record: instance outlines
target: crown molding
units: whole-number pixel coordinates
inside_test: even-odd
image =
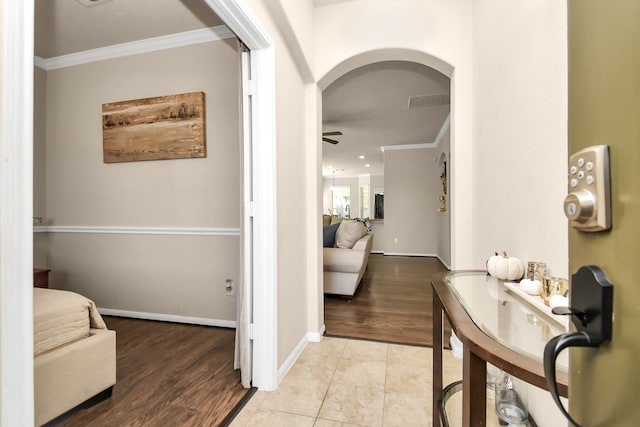
[[[231,38],[236,36],[224,25],[184,32],[113,45],[55,57],[47,58],[35,57],[33,62],[36,66],[45,70],[51,70],[100,61],[156,51]]]
[[[387,151],[407,150],[420,149],[428,149],[437,148],[446,132],[450,127],[450,114],[448,114],[443,123],[433,143],[409,144],[392,145],[386,146],[381,146],[380,149],[383,153]]]

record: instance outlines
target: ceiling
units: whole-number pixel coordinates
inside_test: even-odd
[[[408,109],[409,96],[450,94],[450,79],[438,71],[417,63],[401,61],[387,61],[361,67],[342,76],[323,91],[323,131],[341,131],[344,136],[330,137],[341,141],[335,145],[323,141],[323,177],[332,176],[334,170],[336,177],[383,173],[383,159],[382,146],[433,143],[448,115],[451,107],[447,104]]]
[[[82,5],[80,0],[35,0],[35,54],[40,57],[48,58],[121,43],[215,26],[224,24],[202,0],[109,0],[99,1],[89,7]]]

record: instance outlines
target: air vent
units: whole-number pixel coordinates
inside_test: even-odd
[[[111,1],[113,0],[76,0],[77,2],[86,7],[92,7],[97,6]]]
[[[409,97],[409,101],[408,106],[409,109],[416,108],[432,106],[436,106],[447,105],[450,103],[450,94],[440,94],[438,95],[429,95],[413,96]]]

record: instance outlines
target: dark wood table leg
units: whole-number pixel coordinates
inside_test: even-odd
[[[441,427],[440,416],[440,412],[439,407],[443,397],[443,357],[442,353],[443,343],[443,305],[434,288],[433,293],[433,327],[432,331],[433,351],[433,384],[432,423],[433,427]]]
[[[486,426],[486,362],[475,354],[465,344],[463,352],[463,426]]]

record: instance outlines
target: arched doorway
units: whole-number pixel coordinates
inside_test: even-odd
[[[374,253],[436,257],[447,267],[451,269],[450,205],[447,201],[447,209],[441,210],[442,174],[442,158],[449,158],[450,125],[448,101],[422,105],[420,109],[407,108],[406,102],[414,95],[445,94],[449,98],[450,80],[453,70],[448,64],[422,52],[396,49],[364,53],[335,66],[317,85],[324,90],[323,103],[323,131],[343,130],[340,144],[324,144],[323,177],[323,213],[327,212],[327,202],[332,200],[329,188],[331,181],[351,188],[351,217],[363,217],[361,203],[358,199],[358,182],[362,188],[363,177],[371,170],[371,191],[385,187],[381,171],[382,156],[380,146],[388,150],[385,157],[391,159],[403,156],[416,157],[415,153],[425,160],[415,165],[424,177],[413,176],[399,185],[397,179],[388,181],[407,188],[413,185],[411,201],[424,208],[402,214],[394,221],[386,216],[384,221],[373,221],[375,238]],[[361,150],[370,169],[358,169],[351,159],[344,159],[343,165],[335,162],[336,157],[359,154]],[[411,229],[410,239],[395,239],[391,236]],[[419,229],[432,240],[427,243],[415,233]],[[341,171],[332,170],[332,175],[326,175],[328,163]],[[450,197],[449,183],[445,181],[445,197]],[[403,114],[413,115],[414,123],[410,123]],[[391,172],[393,161],[384,165]],[[364,140],[376,145],[358,144]],[[396,117],[392,105],[400,111]],[[344,146],[344,151],[338,155],[338,148]],[[378,99],[372,92],[380,92]],[[370,160],[370,154],[379,158]],[[407,220],[409,213],[415,218]],[[384,102],[385,108],[377,108]],[[414,126],[409,132],[407,126]],[[445,138],[447,143],[440,144]],[[413,98],[430,98],[421,96]]]

